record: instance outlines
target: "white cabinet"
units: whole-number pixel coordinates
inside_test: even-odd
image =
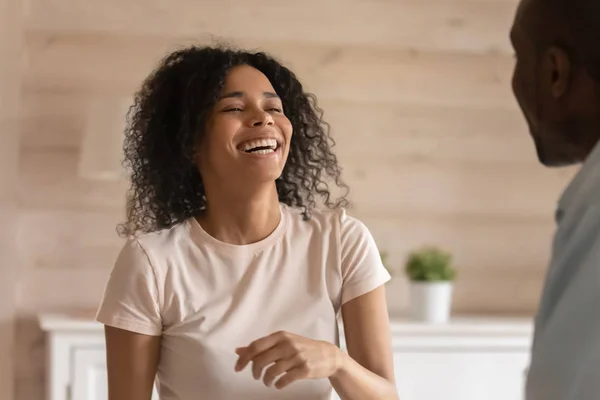
[[[429,352],[399,353],[395,355],[395,374],[397,378],[402,400],[440,399],[449,400],[481,399],[490,400],[518,400],[523,399],[524,376],[523,372],[527,364],[527,355],[521,352],[486,352],[482,350],[478,352]]]
[[[96,322],[88,316],[48,314],[39,317],[41,329],[47,333],[47,381],[46,400],[108,400],[107,387],[106,356],[103,325]],[[155,390],[153,396],[153,400],[159,400]]]
[[[400,318],[392,319],[392,336],[396,380],[401,400],[522,400],[526,365],[528,365],[532,326],[530,319],[517,319],[472,317],[468,318],[455,318],[448,324],[436,326],[416,323]],[[107,400],[105,351],[103,327],[87,316],[59,315],[40,315],[41,328],[48,334],[48,377],[47,400]],[[341,347],[345,348],[342,334]],[[158,399],[155,391],[154,398]]]
[[[93,400],[108,400],[107,382],[106,355],[104,344],[101,345],[75,348],[72,354],[72,362],[73,366],[72,371],[72,378],[69,391],[72,399]],[[151,400],[158,400],[158,395],[155,389]]]
[[[71,389],[73,399],[104,400],[108,398],[107,388],[106,355],[104,347],[96,346],[98,347],[83,348],[75,349],[73,360],[73,377]]]

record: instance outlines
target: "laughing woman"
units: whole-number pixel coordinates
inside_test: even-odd
[[[333,200],[326,182],[331,180],[343,189],[337,160],[331,149],[331,140],[312,97],[307,95],[295,75],[268,55],[214,47],[191,47],[169,55],[144,82],[131,109],[124,149],[133,184],[128,197],[128,219],[121,227],[121,234],[128,238],[111,272],[97,318],[106,328],[109,400],[149,400],[155,379],[161,400],[276,399],[329,400],[334,389],[343,400],[396,399],[384,282],[391,278],[382,265],[375,242],[364,224],[344,212],[345,198]],[[348,354],[339,349],[337,317],[342,315]],[[315,207],[319,197],[325,207]]]

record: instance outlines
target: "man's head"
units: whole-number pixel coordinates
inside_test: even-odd
[[[600,0],[522,0],[517,11],[511,33],[511,39],[516,55],[516,61],[513,78],[513,88],[515,96],[526,119],[541,162],[548,166],[567,165],[584,161],[600,137]]]

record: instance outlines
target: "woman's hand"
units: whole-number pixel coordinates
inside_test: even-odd
[[[278,376],[282,375],[275,384],[276,388],[281,389],[299,379],[312,379],[329,378],[338,372],[341,367],[342,359],[342,351],[332,343],[310,339],[286,332],[280,331],[252,342],[249,346],[237,348],[236,352],[239,356],[235,369],[238,372],[244,369],[248,363],[252,361],[252,372],[255,379],[260,379],[264,368],[273,363],[265,372],[263,380],[265,385],[269,388]]]

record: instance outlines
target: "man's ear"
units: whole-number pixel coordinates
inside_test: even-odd
[[[571,61],[567,52],[559,46],[552,46],[547,50],[546,57],[547,67],[549,72],[548,76],[550,80],[550,91],[555,98],[562,98],[568,90],[571,83],[571,67],[572,69]]]

